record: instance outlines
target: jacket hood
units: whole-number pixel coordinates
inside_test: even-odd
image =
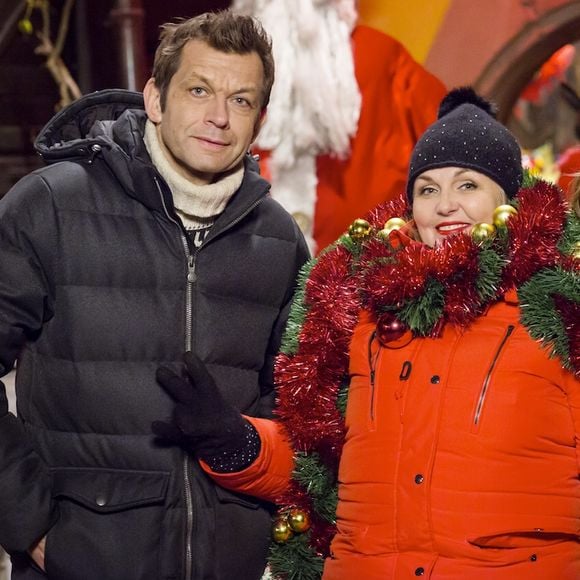
[[[152,209],[159,209],[161,205],[159,193],[154,185],[156,179],[160,178],[150,159],[143,140],[144,127],[147,118],[141,93],[118,89],[97,92],[87,95],[76,101],[53,117],[41,131],[35,143],[36,149],[48,164],[68,160],[92,164],[98,158],[106,163],[122,185],[124,191]],[[170,196],[166,195],[166,203],[172,206]]]
[[[97,144],[102,146],[115,139],[111,130],[113,123],[129,110],[137,112],[142,111],[144,116],[143,94],[120,89],[115,89],[95,92],[81,98],[62,110],[51,119],[40,132],[34,146],[39,154],[48,162],[87,156],[92,145]]]

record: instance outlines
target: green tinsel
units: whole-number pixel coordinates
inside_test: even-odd
[[[362,250],[362,244],[358,241],[351,238],[347,233],[338,239],[337,243],[332,246],[333,249],[337,245],[342,246],[355,257],[359,256]]]
[[[346,414],[346,409],[348,400],[349,382],[349,377],[345,376],[339,390],[337,398],[336,405],[339,411],[344,418]]]
[[[541,179],[535,175],[528,169],[524,167],[523,172],[522,184],[521,187],[524,188],[529,188],[534,186]]]
[[[476,280],[476,287],[481,300],[485,302],[494,297],[497,291],[503,269],[507,263],[505,259],[502,255],[490,247],[484,247],[480,252],[478,257],[480,274]]]
[[[314,508],[319,515],[330,523],[334,523],[337,503],[336,479],[333,473],[322,463],[318,454],[314,452],[310,454],[300,453],[296,453],[295,469],[293,477],[308,493],[312,499]]]
[[[558,244],[558,248],[563,254],[568,255],[572,253],[577,243],[580,242],[580,220],[574,212],[570,211],[567,216],[563,234]]]
[[[443,285],[438,281],[434,279],[428,279],[426,283],[423,294],[417,298],[406,302],[398,313],[397,316],[419,335],[424,336],[428,335],[442,315],[445,301],[445,293]]]
[[[287,580],[320,580],[322,573],[324,561],[316,554],[309,544],[310,532],[301,534],[297,534],[284,543],[273,543],[270,548],[269,561],[271,571],[274,576],[278,576]]]
[[[282,341],[280,352],[290,356],[296,354],[299,344],[299,335],[308,310],[305,304],[305,292],[306,282],[313,268],[317,264],[317,259],[311,259],[302,266],[297,279],[297,288],[289,315],[285,332]]]
[[[577,302],[580,291],[580,277],[558,267],[557,268],[541,270],[520,287],[518,294],[520,301],[522,314],[521,315],[522,322],[527,328],[531,336],[545,344],[550,346],[552,356],[558,356],[566,368],[573,370],[570,363],[568,338],[563,322],[554,305],[553,296],[558,294],[573,302]]]

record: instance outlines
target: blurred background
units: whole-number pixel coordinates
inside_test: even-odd
[[[563,160],[559,159],[578,144],[580,2],[560,0],[409,0],[403,3],[395,0],[360,0],[353,3],[358,13],[358,22],[380,30],[402,42],[416,60],[441,79],[448,88],[462,84],[473,84],[500,105],[500,116],[516,133],[523,147],[529,151],[530,162],[556,180]],[[82,94],[109,87],[141,88],[149,73],[161,23],[177,17],[188,17],[205,11],[228,8],[233,2],[223,0],[0,0],[0,197],[20,177],[39,164],[31,145],[37,132],[58,108],[62,99],[57,76],[66,70]],[[51,48],[59,50],[58,59],[65,68],[47,66]],[[64,17],[66,29],[58,31]],[[564,82],[570,89],[565,93],[561,86]]]
[[[570,155],[577,144],[579,71],[580,2],[560,0],[490,0],[483,2],[464,0],[410,0],[404,3],[391,0],[362,0],[354,3],[358,12],[358,22],[380,30],[402,42],[415,58],[449,87],[461,84],[473,84],[499,104],[502,120],[508,123],[530,155],[530,162],[553,178],[557,178],[563,155]],[[109,87],[141,88],[149,73],[161,23],[172,19],[229,7],[233,3],[223,0],[0,0],[0,197],[20,177],[39,164],[32,145],[37,132],[59,107],[62,100],[63,72],[69,75],[82,94]],[[47,62],[55,47],[58,51],[56,64]],[[564,92],[562,83],[571,89]]]
[[[32,148],[36,135],[53,114],[84,93],[115,87],[140,90],[149,76],[161,24],[177,17],[190,17],[206,11],[233,7],[260,15],[277,4],[299,22],[304,9],[325,11],[326,22],[334,9],[349,24],[348,33],[359,26],[369,27],[401,43],[416,61],[441,80],[447,88],[469,84],[499,105],[499,118],[516,134],[524,151],[526,166],[567,189],[573,173],[580,169],[580,1],[552,0],[377,0],[233,0],[0,0],[0,198],[24,175],[42,164]],[[364,185],[356,193],[356,204],[343,208],[337,232],[361,215],[361,211],[377,203]],[[312,231],[320,211],[315,192],[308,209],[293,212],[306,231]],[[352,50],[355,71],[364,47],[357,45]],[[7,578],[8,564],[0,555],[0,580]],[[320,59],[307,57],[300,62],[310,62],[315,75]],[[12,374],[5,380],[13,397]],[[356,128],[350,135],[352,145],[357,139]],[[325,209],[324,216],[333,216],[333,207]],[[296,187],[295,197],[304,196],[304,191]],[[381,63],[376,63],[376,74],[382,74]],[[326,151],[315,149],[313,157]],[[285,106],[289,111],[293,105],[290,100]],[[350,49],[348,34],[344,43]],[[276,195],[276,179],[272,194]]]

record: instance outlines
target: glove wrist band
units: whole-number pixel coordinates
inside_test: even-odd
[[[241,471],[251,465],[258,456],[261,449],[261,440],[256,430],[250,422],[244,420],[244,435],[241,446],[234,450],[227,450],[212,456],[203,457],[204,460],[212,470],[217,473],[231,473]]]

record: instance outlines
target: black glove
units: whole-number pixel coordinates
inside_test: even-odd
[[[202,361],[193,352],[186,352],[183,358],[186,368],[181,377],[166,367],[159,367],[156,374],[157,380],[176,402],[171,423],[156,421],[152,423],[152,430],[159,438],[179,444],[204,459],[243,452],[247,444],[246,432],[249,424],[235,408],[224,400],[215,383]]]

